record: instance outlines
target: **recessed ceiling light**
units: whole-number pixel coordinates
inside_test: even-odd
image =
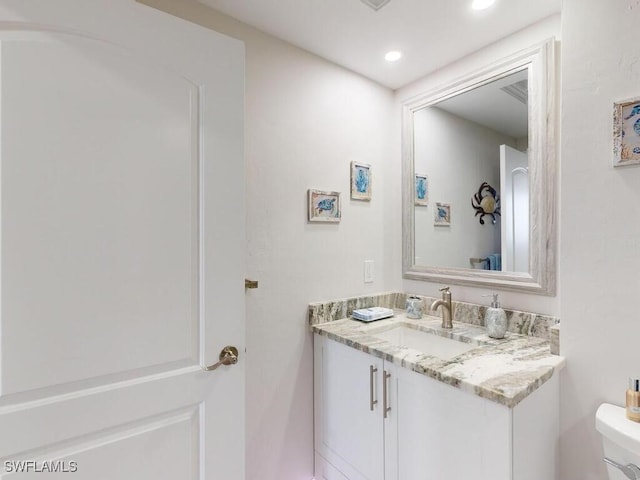
[[[478,10],[482,10],[488,8],[495,3],[495,0],[473,0],[472,7],[473,9]]]
[[[398,51],[390,51],[385,54],[385,60],[389,62],[394,62],[398,60],[402,57],[402,52]]]

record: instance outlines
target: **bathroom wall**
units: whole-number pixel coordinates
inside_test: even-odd
[[[491,224],[491,217],[486,217],[484,225],[480,224],[470,205],[471,194],[476,193],[481,183],[486,181],[495,188],[500,188],[500,144],[506,144],[516,147],[515,139],[441,109],[429,106],[414,113],[414,160],[416,173],[428,174],[429,205],[415,207],[415,257],[417,265],[449,266],[470,268],[469,257],[485,258],[490,254],[501,253],[500,232],[500,216],[495,225]],[[436,202],[451,204],[451,226],[434,225]]]
[[[311,340],[304,320],[308,302],[395,289],[435,296],[439,285],[401,279],[399,104],[409,97],[550,36],[562,39],[561,235],[559,288],[555,298],[504,292],[502,296],[505,306],[562,317],[561,353],[569,359],[561,378],[562,425],[560,478],[564,480],[601,480],[605,477],[599,440],[593,425],[595,409],[603,400],[621,405],[628,375],[640,375],[638,359],[640,324],[635,317],[635,299],[640,288],[640,167],[611,168],[611,114],[613,101],[640,95],[640,30],[640,3],[636,0],[563,0],[562,26],[559,15],[539,23],[398,91],[395,106],[391,91],[202,6],[192,0],[142,0],[147,3],[247,42],[246,170],[247,174],[248,276],[260,280],[260,289],[247,292],[247,480],[309,480],[312,472],[312,367]],[[310,225],[305,223],[305,191],[311,187],[343,191],[343,222],[338,225]],[[348,164],[352,159],[373,164],[373,202],[357,203],[348,200]],[[470,287],[454,287],[455,299],[478,303],[487,291]],[[376,281],[368,286],[362,283],[362,260],[375,259]]]
[[[554,15],[455,62],[415,82],[396,91],[396,102],[400,110],[402,103],[419,94],[445,85],[471,72],[507,56],[553,37],[557,40],[561,40],[561,30],[560,15]],[[515,309],[557,316],[559,315],[559,288],[555,296],[551,297],[510,292],[500,293],[503,306]],[[442,284],[402,279],[402,271],[401,258],[393,264],[395,277],[401,279],[402,291],[435,297],[439,297],[438,289]],[[487,299],[481,297],[492,292],[488,290],[471,287],[453,286],[452,291],[455,299],[471,303],[487,303]],[[401,220],[399,216],[393,219],[392,229],[401,229]],[[401,211],[401,199],[393,196],[396,211]],[[397,244],[392,251],[401,251],[401,238],[394,238]],[[468,195],[470,201],[473,190]],[[469,205],[469,214],[473,214]]]
[[[394,128],[393,92],[355,74],[216,12],[192,0],[144,0],[143,2],[244,41],[246,45],[246,106],[245,133],[247,212],[247,277],[259,281],[259,289],[247,291],[246,385],[247,423],[246,480],[310,480],[313,475],[313,418],[312,339],[307,322],[307,306],[311,302],[394,289],[389,280],[388,240],[400,234],[387,228],[387,195],[395,195],[397,191],[389,187],[387,173],[391,160],[399,156],[399,147],[391,147]],[[307,224],[306,219],[306,196],[308,188],[341,191],[343,215],[341,224]],[[350,201],[350,164],[353,160],[372,164],[373,199],[369,202]],[[363,284],[363,263],[365,259],[375,261],[375,282]]]
[[[606,478],[599,439],[594,428],[594,414],[601,401],[623,405],[628,376],[640,376],[640,325],[637,300],[640,285],[640,167],[612,168],[612,102],[640,96],[640,1],[564,0],[562,20],[562,98],[561,253],[561,353],[567,357],[567,366],[561,377],[562,464],[561,479],[566,480],[600,480]]]

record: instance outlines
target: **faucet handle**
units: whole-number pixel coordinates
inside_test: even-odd
[[[442,292],[442,299],[450,304],[452,295],[449,286],[445,286],[445,287],[439,289],[440,292]]]

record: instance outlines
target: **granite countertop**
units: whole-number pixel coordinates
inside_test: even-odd
[[[348,318],[312,325],[313,332],[432,378],[512,408],[552,377],[555,370],[563,367],[565,363],[564,357],[550,354],[550,344],[548,340],[509,332],[500,340],[490,338],[482,327],[454,321],[454,329],[442,329],[440,317],[427,316],[417,320],[407,318],[404,311],[396,310],[394,317],[369,323],[365,323]],[[473,344],[474,348],[447,361],[407,347],[401,347],[372,336],[394,328],[399,324]]]

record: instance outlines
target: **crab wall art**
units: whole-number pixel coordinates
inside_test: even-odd
[[[472,207],[476,210],[475,216],[480,215],[479,221],[483,226],[485,223],[483,217],[489,214],[492,218],[491,223],[495,225],[496,223],[496,215],[501,215],[500,210],[500,199],[497,191],[486,182],[483,182],[480,187],[477,193],[473,195],[471,202]]]

